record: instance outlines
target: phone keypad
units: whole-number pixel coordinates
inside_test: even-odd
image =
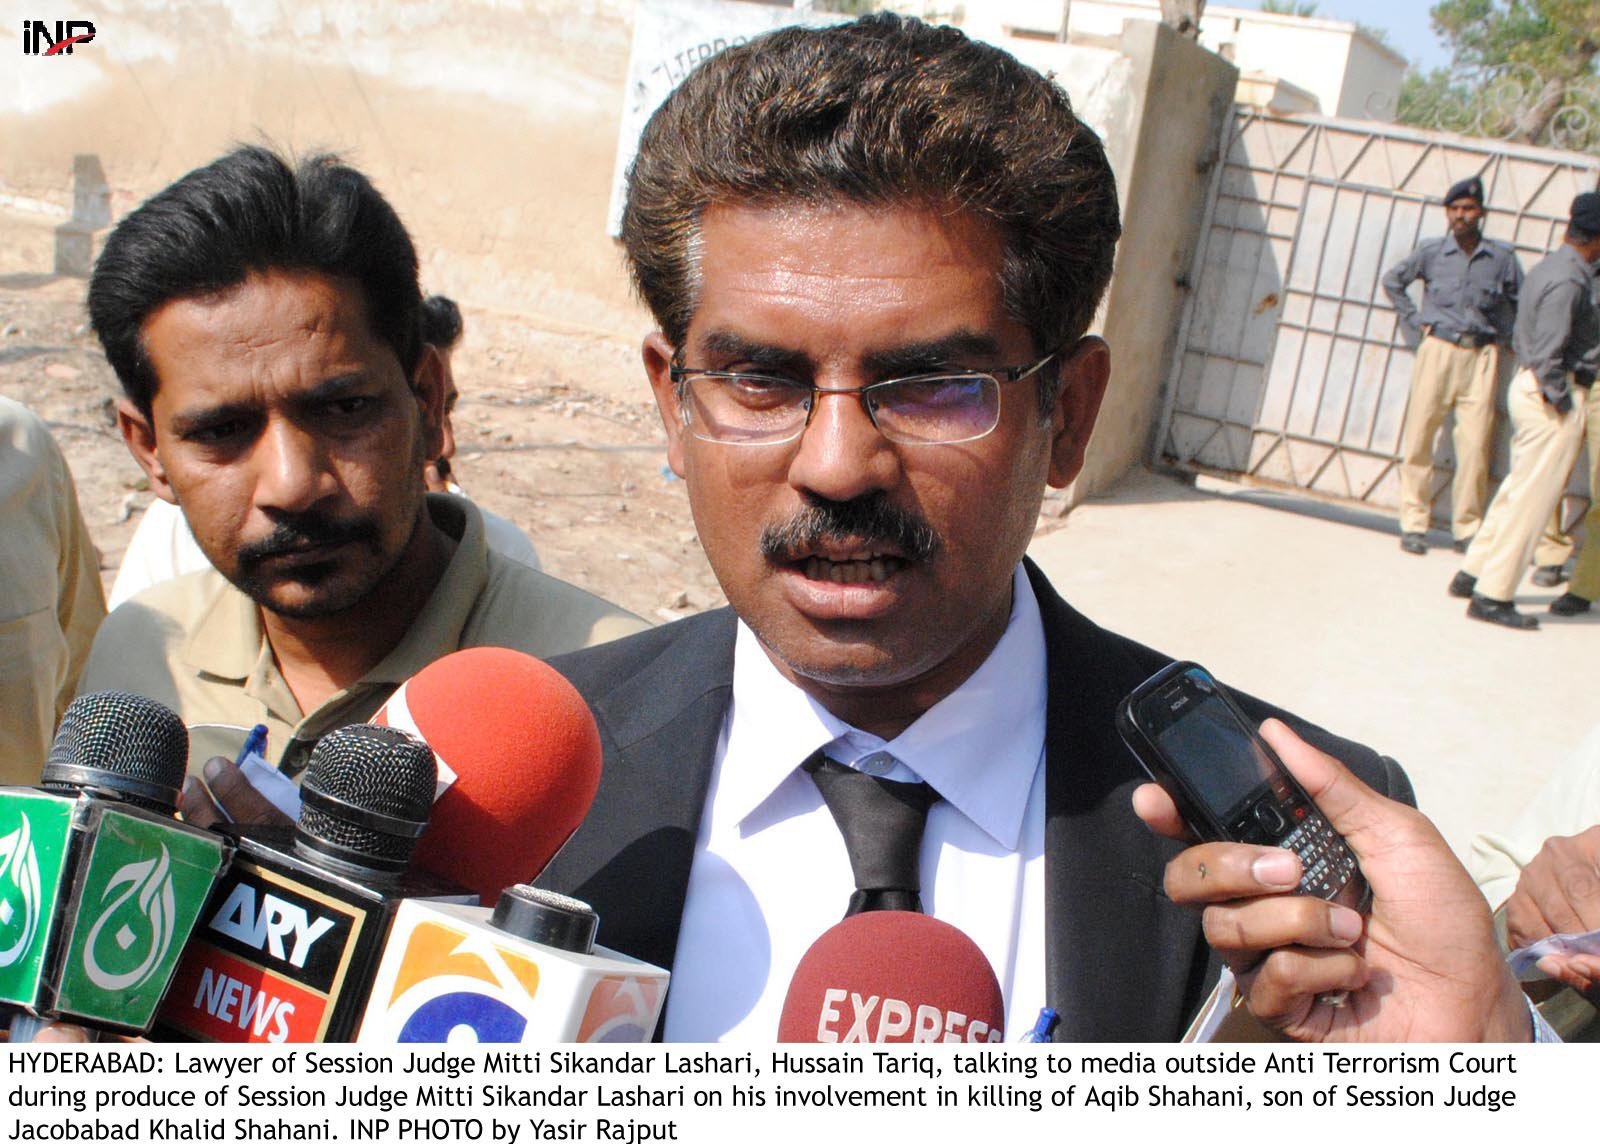
[[[1297,825],[1279,841],[1279,845],[1296,853],[1302,864],[1301,892],[1325,899],[1333,897],[1350,879],[1357,869],[1356,857],[1323,816],[1313,813],[1299,821]]]

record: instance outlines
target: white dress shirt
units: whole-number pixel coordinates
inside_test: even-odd
[[[920,854],[924,911],[959,928],[976,942],[994,970],[1005,997],[1006,1041],[1016,1040],[1032,1028],[1045,997],[1044,822],[1045,645],[1037,601],[1019,564],[1008,626],[988,658],[968,679],[890,742],[841,722],[778,672],[752,632],[741,621],[736,638],[731,702],[723,724],[697,841],[675,961],[664,1037],[670,1041],[775,1041],[785,994],[799,960],[816,939],[841,919],[855,885],[842,837],[813,782],[799,765],[820,747],[838,761],[892,780],[927,780],[943,798],[931,808]]]

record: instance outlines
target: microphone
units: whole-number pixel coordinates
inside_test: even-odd
[[[374,722],[418,734],[435,752],[442,789],[434,805],[431,826],[419,845],[415,865],[473,889],[490,906],[505,885],[533,881],[582,820],[592,802],[599,783],[602,753],[597,725],[581,695],[563,676],[535,657],[504,648],[478,646],[441,657],[400,686],[374,718]]]
[[[437,877],[407,872],[417,841],[427,823],[436,783],[434,754],[415,737],[391,728],[354,724],[329,733],[317,743],[301,786],[301,812],[296,826],[229,828],[238,846],[234,863],[206,903],[203,923],[185,951],[170,994],[159,1013],[157,1030],[168,1037],[232,1043],[348,1041],[354,1033],[392,916],[403,898],[426,897],[472,902],[472,894]]]
[[[188,734],[177,714],[147,698],[117,691],[81,695],[67,707],[43,769],[40,787],[0,787],[0,1001],[19,1007],[32,1017],[62,1020],[121,1033],[144,1033],[150,1027],[183,947],[232,848],[219,836],[175,820],[176,801],[187,763]],[[13,1020],[12,1040],[32,1040],[37,1024],[22,1014]]]
[[[539,1045],[565,1043],[636,1043],[651,1040],[663,1005],[669,976],[666,971],[594,944],[597,916],[586,903],[526,884],[505,888],[494,909],[412,901],[401,904],[375,978],[357,1043],[365,1045],[489,1043]]]
[[[955,927],[917,912],[875,911],[850,916],[824,933],[802,957],[784,1001],[777,1040],[790,1043],[999,1042],[1004,1033],[1004,1007],[1000,985],[982,952],[970,938]]]

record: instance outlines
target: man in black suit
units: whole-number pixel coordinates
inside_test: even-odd
[[[732,607],[555,661],[592,702],[607,749],[601,790],[590,816],[540,881],[595,903],[606,944],[675,970],[666,1039],[771,1038],[795,959],[840,914],[851,889],[850,859],[808,770],[821,755],[875,777],[928,781],[938,794],[920,846],[927,909],[970,933],[998,970],[1014,1039],[1046,1002],[1060,1012],[1063,1040],[1174,1040],[1217,976],[1197,916],[1162,895],[1162,869],[1179,845],[1151,834],[1133,814],[1129,796],[1142,777],[1114,731],[1115,703],[1168,658],[1101,629],[1063,602],[1025,555],[1046,483],[1062,488],[1078,474],[1109,374],[1109,349],[1086,332],[1109,278],[1119,223],[1115,183],[1098,137],[1076,119],[1059,87],[1001,51],[909,19],[875,17],[827,29],[788,29],[724,52],[693,73],[649,122],[631,175],[623,236],[635,282],[659,323],[642,354],[705,550]],[[1302,727],[1384,793],[1410,798],[1404,774],[1371,751]]]

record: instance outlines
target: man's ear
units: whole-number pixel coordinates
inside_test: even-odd
[[[440,456],[444,446],[443,426],[445,415],[445,371],[448,367],[438,349],[429,343],[424,345],[411,381],[411,387],[421,410],[426,459],[431,460]]]
[[[684,452],[685,425],[683,421],[676,387],[669,375],[675,351],[663,333],[656,331],[646,337],[642,347],[642,358],[668,439],[667,459],[672,471],[680,477],[685,477]]]
[[[116,416],[118,429],[128,449],[147,477],[152,492],[169,503],[177,504],[176,496],[169,483],[159,455],[153,423],[131,400],[125,397],[117,399]]]
[[[1080,340],[1060,365],[1061,382],[1052,418],[1051,462],[1047,482],[1053,487],[1064,488],[1074,480],[1082,469],[1088,445],[1110,376],[1110,354],[1108,344],[1102,338],[1090,336]]]

